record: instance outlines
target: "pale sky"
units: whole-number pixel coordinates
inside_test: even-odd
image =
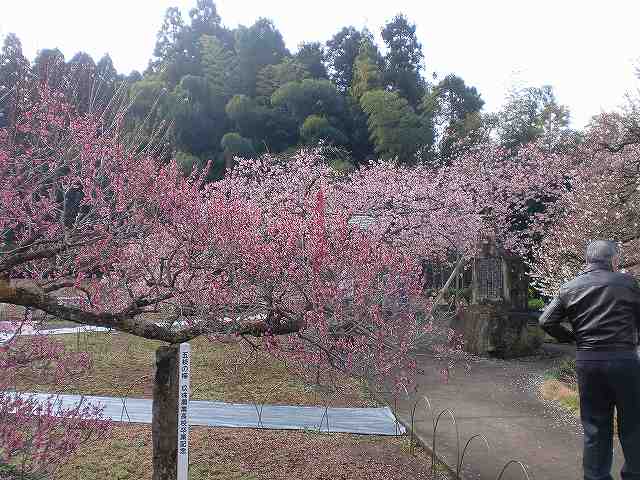
[[[558,101],[570,107],[574,127],[583,127],[593,114],[623,105],[625,93],[636,91],[640,84],[634,72],[640,58],[640,0],[450,0],[446,1],[418,0],[369,1],[365,0],[217,0],[216,4],[225,26],[249,25],[262,16],[271,18],[283,35],[288,48],[293,52],[301,41],[326,41],[343,26],[367,27],[375,33],[398,12],[405,13],[417,26],[417,33],[423,45],[427,73],[436,72],[440,77],[454,72],[480,91],[486,103],[485,110],[492,111],[500,107],[507,91],[513,85],[528,86],[553,85]],[[96,61],[107,51],[119,72],[128,74],[132,69],[144,70],[152,53],[156,35],[168,6],[181,6],[185,19],[196,0],[0,0],[0,38],[12,31],[21,39],[26,55],[32,60],[38,49],[58,47],[68,59],[80,50],[90,53]]]

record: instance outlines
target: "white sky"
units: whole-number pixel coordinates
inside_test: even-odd
[[[454,72],[479,90],[486,102],[485,109],[491,111],[499,108],[509,87],[516,84],[522,86],[553,85],[559,102],[570,106],[574,127],[583,127],[591,115],[621,106],[626,92],[635,92],[640,83],[634,74],[640,55],[640,0],[451,0],[447,1],[419,0],[380,1],[376,0],[217,0],[216,4],[225,26],[250,25],[260,16],[271,18],[282,33],[289,49],[294,51],[301,41],[325,41],[343,26],[367,27],[375,33],[397,13],[403,12],[416,24],[425,55],[427,72],[435,71],[441,76]],[[68,59],[80,49],[90,53],[96,61],[106,52],[110,54],[119,72],[127,73],[133,69],[144,70],[151,55],[156,35],[168,6],[181,6],[185,19],[196,0],[0,0],[0,38],[10,32],[16,33],[22,41],[26,55],[32,60],[38,49],[59,47]]]

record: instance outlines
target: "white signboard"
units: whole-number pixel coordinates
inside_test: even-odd
[[[178,393],[178,447],[177,470],[177,480],[188,480],[188,457],[189,435],[189,402],[190,380],[190,367],[191,351],[189,343],[181,343],[179,351],[179,365],[178,372],[179,376]]]

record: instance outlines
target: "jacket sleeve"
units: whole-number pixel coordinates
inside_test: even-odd
[[[560,296],[556,296],[543,312],[539,320],[539,324],[544,331],[561,342],[575,342],[575,336],[574,332],[563,325],[561,323],[567,320],[566,310]]]

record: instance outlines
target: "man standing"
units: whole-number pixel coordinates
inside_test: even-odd
[[[575,341],[577,345],[576,361],[580,401],[581,420],[584,428],[584,446],[583,463],[585,480],[611,480],[614,406],[617,411],[618,432],[625,460],[621,474],[623,480],[640,480],[640,359],[638,351],[638,331],[640,327],[640,290],[632,276],[616,272],[619,260],[617,245],[612,242],[599,240],[589,243],[586,252],[587,267],[577,277],[562,286],[559,293],[545,310],[540,319],[540,325],[548,333],[563,342]],[[571,322],[572,330],[565,327],[561,322]]]

